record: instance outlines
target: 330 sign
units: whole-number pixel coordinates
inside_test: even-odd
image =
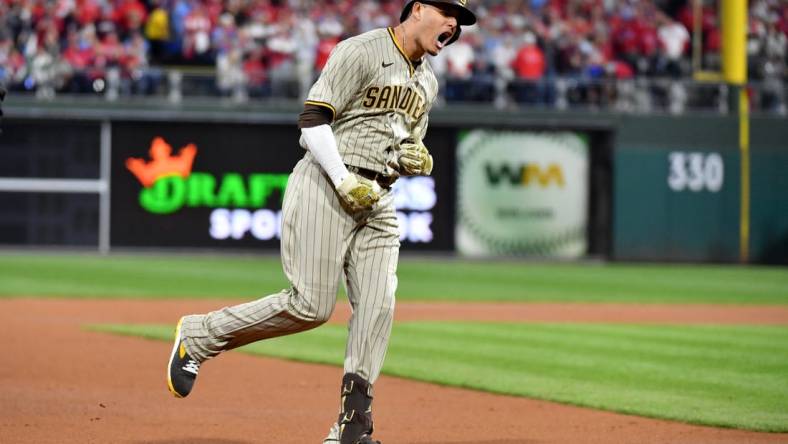
[[[687,190],[694,192],[708,191],[715,193],[720,191],[724,183],[724,162],[719,153],[689,152],[673,151],[668,155],[669,167],[667,182],[670,188],[674,191],[679,192]]]

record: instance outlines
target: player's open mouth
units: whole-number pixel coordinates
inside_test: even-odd
[[[451,31],[446,31],[438,36],[436,42],[437,45],[439,49],[441,49],[445,46],[445,42],[450,39],[453,35],[454,33]]]

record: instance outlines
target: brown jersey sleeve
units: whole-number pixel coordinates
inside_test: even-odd
[[[324,124],[330,124],[333,119],[333,112],[328,108],[321,106],[306,103],[298,118],[298,127],[301,129],[315,127]]]

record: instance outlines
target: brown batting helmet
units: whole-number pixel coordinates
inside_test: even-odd
[[[417,2],[432,5],[440,8],[447,7],[452,8],[458,11],[457,21],[458,25],[457,30],[453,36],[448,40],[447,45],[452,43],[459,38],[461,30],[460,26],[467,26],[475,24],[477,20],[475,14],[466,7],[468,0],[411,0],[405,5],[400,18],[400,22],[404,22],[410,14],[413,4]]]

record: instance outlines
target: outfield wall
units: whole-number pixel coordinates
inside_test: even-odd
[[[592,256],[618,260],[643,260],[737,262],[740,254],[740,161],[736,118],[720,116],[649,116],[544,112],[510,113],[475,108],[436,109],[426,143],[434,154],[436,166],[433,177],[400,179],[395,189],[403,250],[456,252],[481,257],[508,255],[575,258]],[[282,193],[290,170],[302,154],[295,122],[298,108],[266,109],[144,109],[41,107],[10,107],[0,138],[0,245],[97,246],[104,251],[121,247],[277,249]],[[788,128],[784,119],[752,118],[749,260],[755,262],[788,263]]]

